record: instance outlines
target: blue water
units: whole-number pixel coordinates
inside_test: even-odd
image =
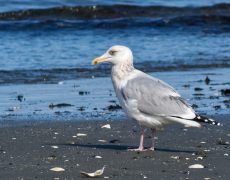
[[[8,12],[8,14],[0,13],[0,70],[24,70],[64,68],[80,68],[91,69],[90,61],[95,57],[101,54],[108,48],[113,45],[118,44],[129,46],[133,51],[137,67],[141,67],[147,64],[147,67],[157,67],[189,65],[210,65],[217,64],[217,66],[229,65],[230,55],[229,47],[230,41],[230,4],[219,4],[227,1],[220,0],[192,1],[179,0],[169,1],[160,0],[156,1],[108,1],[104,0],[98,1],[83,1],[61,0],[57,1],[51,0],[45,1],[25,0],[23,1],[11,0],[9,1],[1,1],[0,12]],[[52,10],[52,7],[61,8],[67,6],[66,8]],[[124,4],[129,6],[116,6],[114,4]],[[26,10],[28,11],[12,12],[15,10]],[[110,6],[96,6],[97,4]],[[170,6],[178,7],[176,10]],[[133,9],[137,6],[136,10]]]
[[[3,0],[0,2],[1,4],[0,11],[2,12],[7,11],[20,10],[24,9],[28,9],[35,8],[33,9],[42,8],[47,8],[61,6],[80,6],[104,4],[107,5],[121,4],[138,5],[142,5],[146,6],[151,5],[175,6],[179,7],[186,6],[206,6],[215,4],[220,3],[229,3],[229,0],[192,0],[194,1],[186,0],[169,0],[171,1],[165,0],[144,0],[146,1],[140,0],[118,0],[114,1],[108,0],[38,0],[7,0]]]

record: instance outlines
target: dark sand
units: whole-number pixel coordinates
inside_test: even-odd
[[[224,126],[217,126],[205,125],[202,129],[192,128],[185,128],[179,125],[174,125],[166,127],[164,131],[159,131],[156,146],[157,148],[155,152],[148,151],[141,153],[127,151],[127,148],[137,146],[139,142],[139,128],[136,123],[128,120],[118,121],[98,121],[76,122],[67,121],[51,122],[25,122],[15,123],[10,121],[1,123],[0,138],[0,179],[83,179],[87,179],[79,174],[81,170],[91,172],[101,168],[104,165],[108,165],[100,179],[104,178],[117,179],[194,179],[229,179],[230,175],[230,146],[226,141],[230,142],[230,115],[220,116],[213,117],[224,123]],[[201,164],[206,167],[202,169],[189,169],[188,166],[193,164]],[[145,141],[146,147],[150,146],[151,140],[149,131],[147,131]],[[61,167],[66,170],[63,172],[53,172],[49,170],[54,167]],[[112,129],[102,129],[101,126],[108,123],[111,125]],[[88,135],[84,137],[73,137],[78,133],[84,133]],[[97,140],[105,140],[108,142],[100,142]],[[50,146],[58,146],[57,150]],[[102,158],[98,159],[94,156],[101,156]]]

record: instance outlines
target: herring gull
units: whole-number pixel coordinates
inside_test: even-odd
[[[139,147],[134,151],[143,151],[144,149],[143,143],[144,139],[144,134],[145,128],[151,128],[153,136],[152,139],[152,145],[150,150],[154,150],[154,137],[157,129],[161,128],[164,125],[176,122],[184,125],[188,127],[201,127],[200,122],[208,123],[212,124],[219,125],[219,123],[212,119],[207,118],[196,114],[194,111],[178,93],[169,85],[161,80],[151,76],[141,71],[134,68],[133,63],[133,58],[132,51],[128,47],[117,45],[110,48],[101,56],[93,60],[91,64],[98,64],[102,62],[108,62],[112,64],[111,77],[112,75],[112,81],[115,91],[123,110],[124,110],[128,117],[137,121],[141,127],[141,131],[140,142]]]

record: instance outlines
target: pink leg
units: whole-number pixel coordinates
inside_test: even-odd
[[[149,150],[154,151],[155,150],[154,145],[155,147],[155,140],[156,130],[154,127],[152,130],[151,128],[152,134],[152,145],[149,149]]]
[[[139,147],[136,149],[127,149],[130,151],[140,151],[138,152],[144,151],[144,144],[143,146],[144,140],[144,128],[141,128],[140,142]]]

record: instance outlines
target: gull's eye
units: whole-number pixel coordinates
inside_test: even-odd
[[[109,54],[113,56],[114,55],[116,54],[114,53],[118,52],[114,50],[110,50],[109,53]]]

